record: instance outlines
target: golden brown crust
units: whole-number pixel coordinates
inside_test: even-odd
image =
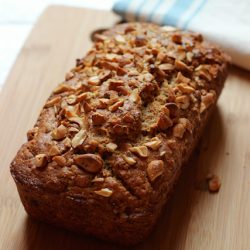
[[[227,74],[228,57],[215,47],[204,41],[201,35],[177,30],[171,30],[151,24],[141,23],[129,23],[116,26],[100,35],[96,35],[94,46],[84,58],[77,61],[77,66],[67,74],[65,81],[56,88],[46,103],[34,128],[28,132],[28,142],[24,144],[11,164],[11,172],[17,184],[21,198],[28,213],[35,217],[78,231],[87,233],[104,239],[126,244],[133,244],[143,239],[149,233],[158,217],[170,191],[180,172],[181,165],[187,160],[220,94]],[[56,213],[61,206],[61,214]]]

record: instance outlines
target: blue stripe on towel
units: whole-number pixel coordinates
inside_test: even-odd
[[[127,9],[129,6],[132,0],[124,0],[120,1],[116,1],[112,8],[114,12],[120,15],[124,18],[126,13]]]
[[[137,5],[137,8],[135,12],[135,20],[139,21],[139,18],[143,5],[146,4],[146,0],[143,0],[139,5],[138,7]]]
[[[161,3],[162,3],[162,0],[158,0],[155,5],[152,9],[150,15],[149,13],[148,20],[149,22],[153,20],[152,19],[154,15],[156,12],[156,11]]]
[[[169,10],[165,15],[163,21],[164,24],[166,25],[170,25],[174,26],[177,24],[179,19],[181,15],[183,15],[186,10],[192,5],[193,1],[194,0],[176,0],[175,2]]]
[[[198,6],[194,12],[187,20],[183,26],[183,29],[187,29],[188,27],[188,26],[194,17],[198,15],[197,14],[201,11],[205,4],[206,4],[207,0],[201,0],[201,2],[199,6]]]

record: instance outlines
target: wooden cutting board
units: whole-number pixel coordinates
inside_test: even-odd
[[[163,215],[151,236],[135,249],[166,249],[173,250],[177,249],[198,250],[245,250],[250,249],[250,133],[250,73],[233,67],[224,90],[213,116],[196,151],[182,175],[176,187],[175,193],[168,203]],[[9,165],[21,144],[25,141],[26,132],[34,123],[44,102],[52,90],[64,77],[65,72],[72,68],[76,58],[82,57],[90,46],[90,34],[93,30],[110,27],[120,20],[114,14],[107,12],[63,7],[59,6],[52,6],[47,9],[39,19],[20,53],[0,94],[0,157],[1,161],[0,174],[0,249],[37,250],[60,249],[116,249],[115,246],[85,237],[29,219],[24,210],[19,199],[14,182],[9,173]],[[202,189],[206,175],[210,172],[216,174],[221,178],[222,186],[218,194],[211,194]]]

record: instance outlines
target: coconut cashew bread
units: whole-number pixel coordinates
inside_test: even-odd
[[[21,147],[11,165],[11,173],[16,183],[21,200],[28,214],[35,218],[75,231],[94,236],[106,240],[128,245],[134,244],[144,239],[150,232],[155,224],[180,173],[183,164],[189,157],[215,105],[223,86],[227,73],[230,58],[214,46],[203,40],[202,35],[146,23],[124,23],[100,34],[96,34],[94,45],[84,58],[77,60],[76,66],[67,74],[65,79],[53,92],[44,106],[34,128],[27,132],[28,141]]]

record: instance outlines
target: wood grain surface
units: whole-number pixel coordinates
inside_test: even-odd
[[[250,119],[250,73],[236,68],[232,68],[224,90],[212,118],[205,131],[203,138],[182,174],[173,194],[166,207],[164,213],[151,236],[143,243],[133,249],[137,249],[226,250],[246,250],[250,249]],[[91,45],[89,37],[93,30],[110,27],[119,20],[113,13],[93,10],[70,8],[59,6],[51,6],[42,15],[24,45],[0,94],[0,129],[1,133],[0,146],[0,250],[17,250],[97,249],[122,249],[113,245],[79,235],[32,220],[27,216],[19,199],[14,182],[9,172],[9,165],[21,144],[25,141],[26,132],[36,122],[40,109],[54,87],[63,80],[65,74],[74,64],[76,58],[82,57]],[[222,186],[219,194],[211,194],[202,188],[207,174],[211,172],[221,177]]]

